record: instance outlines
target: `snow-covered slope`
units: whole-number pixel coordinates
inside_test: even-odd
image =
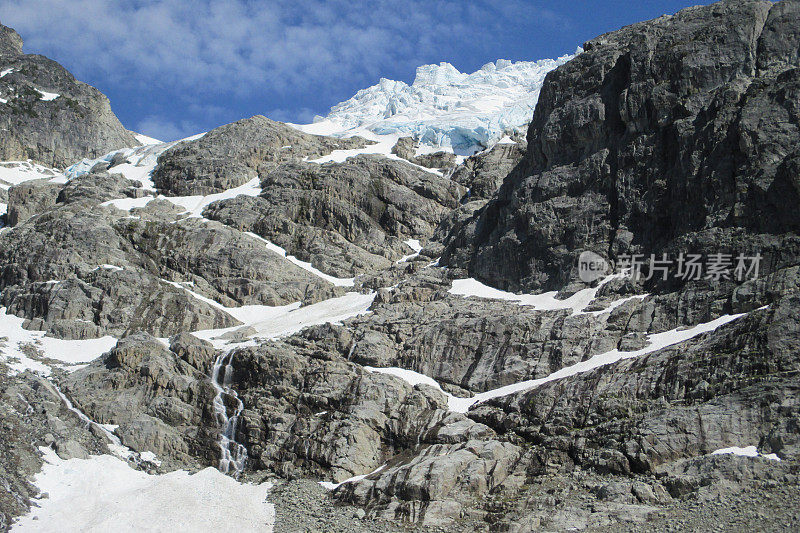
[[[411,85],[383,78],[374,86],[361,90],[348,100],[334,106],[328,116],[317,120],[327,134],[351,130],[366,129],[378,135],[412,135],[424,144],[449,149],[461,154],[468,155],[498,141],[507,133],[522,132],[532,116],[544,78],[548,72],[571,59],[575,55],[566,55],[557,59],[513,62],[503,59],[485,65],[479,70],[470,74],[459,72],[452,64],[424,65],[417,68],[415,80]]]
[[[128,463],[109,455],[93,456],[88,459],[61,460],[50,448],[41,448],[45,461],[42,471],[36,475],[34,482],[47,497],[38,500],[35,508],[14,525],[14,532],[60,531],[65,532],[125,532],[148,531],[154,532],[237,531],[272,531],[275,518],[274,507],[265,501],[271,484],[243,484],[210,467],[193,474],[181,470],[159,475],[151,475],[132,468]]]

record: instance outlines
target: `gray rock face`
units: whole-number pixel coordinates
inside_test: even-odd
[[[258,304],[281,305],[297,301],[310,303],[342,294],[342,290],[295,265],[269,249],[259,240],[216,222],[193,219],[177,220],[171,210],[162,211],[158,206],[143,210],[139,218],[131,218],[113,208],[98,205],[107,199],[139,194],[134,182],[104,172],[90,174],[61,185],[34,181],[11,189],[9,217],[15,223],[37,212],[37,216],[0,234],[1,300],[10,312],[28,319],[28,326],[65,338],[90,338],[108,334],[121,335],[139,330],[163,337],[186,331],[234,326],[240,323],[222,310],[190,295],[187,291],[167,282],[192,282],[192,289],[229,306]]]
[[[734,288],[728,285],[718,287],[697,285],[667,294],[649,295],[638,293],[629,279],[614,280],[599,288],[595,300],[577,315],[570,309],[542,311],[528,305],[447,294],[450,277],[458,273],[423,268],[412,273],[403,271],[399,281],[393,277],[380,277],[374,288],[392,286],[392,289],[379,289],[369,315],[355,318],[349,322],[354,341],[348,359],[363,365],[406,368],[422,373],[458,390],[479,392],[531,379],[539,378],[611,350],[636,351],[649,344],[648,335],[707,322],[733,309],[737,314],[775,303],[797,291],[797,267],[791,267]]]
[[[622,306],[611,314],[597,317],[590,315],[571,316],[571,311],[542,312],[513,303],[470,299],[445,294],[442,286],[430,282],[414,283],[405,282],[388,295],[380,294],[373,306],[371,315],[354,319],[349,326],[356,330],[349,358],[362,365],[408,368],[434,378],[441,383],[475,392],[479,392],[547,375],[561,368],[615,348],[626,333],[636,309],[634,305]]]
[[[36,497],[41,497],[39,491],[31,482],[34,475],[40,471],[42,463],[38,446],[48,446],[64,458],[83,457],[88,453],[94,454],[109,453],[106,440],[91,429],[73,412],[66,407],[55,388],[47,379],[30,372],[12,376],[5,364],[0,363],[0,423],[3,429],[3,437],[0,441],[0,530],[8,531],[15,517],[27,513]]]
[[[328,533],[371,533],[378,531],[389,533],[406,533],[407,528],[389,520],[379,521],[365,519],[365,512],[362,508],[346,506],[332,500],[329,496],[327,490],[311,479],[289,481],[283,484],[279,484],[270,489],[270,502],[275,505],[276,517],[275,530],[288,533],[305,533],[309,531],[324,531]]]
[[[104,171],[97,171],[86,175],[71,179],[68,183],[60,188],[57,200],[58,204],[74,204],[79,202],[85,206],[93,206],[113,199],[129,197],[134,198],[143,196],[144,192],[140,189],[141,183],[137,181],[132,181],[125,178],[120,174],[111,173]]]
[[[102,171],[96,172],[72,179],[65,185],[51,182],[49,179],[33,180],[11,187],[8,192],[8,205],[7,222],[9,226],[16,226],[39,214],[47,211],[58,204],[71,204],[79,202],[83,205],[88,206],[96,205],[109,200],[119,198],[140,196],[142,192],[139,188],[142,184],[125,179],[119,174],[112,174]]]
[[[729,447],[756,444],[765,453],[773,452],[787,458],[797,457],[800,434],[794,420],[800,408],[795,396],[798,385],[795,375],[800,359],[800,327],[796,313],[798,295],[783,299],[771,309],[757,312],[705,337],[643,356],[549,383],[525,393],[490,401],[474,410],[470,416],[497,429],[504,428],[527,439],[533,437],[550,461],[568,468],[574,464],[617,473],[652,473],[662,471],[667,463]]]
[[[283,305],[297,301],[312,303],[343,294],[343,290],[291,263],[266,247],[262,241],[216,222],[193,218],[172,222],[125,220],[115,226],[137,250],[155,263],[164,277],[176,281],[190,281],[201,292],[226,305],[232,306],[261,304],[266,305]]]
[[[251,230],[332,275],[356,277],[354,290],[376,290],[370,313],[272,341],[246,338],[256,330],[243,328],[215,338],[231,350],[229,385],[243,405],[232,437],[249,451],[244,480],[274,478],[342,481],[357,475],[366,478],[338,486],[329,498],[295,484],[288,492],[308,499],[287,507],[311,520],[281,516],[281,527],[347,530],[348,524],[328,525],[345,514],[368,529],[384,519],[443,531],[638,530],[658,524],[657,530],[763,527],[770,518],[742,511],[739,501],[762,503],[796,530],[800,433],[800,240],[797,234],[797,84],[800,2],[727,1],[638,25],[590,41],[584,54],[548,76],[523,159],[519,147],[505,145],[472,158],[449,179],[398,160],[365,155],[323,166],[300,160],[344,146],[339,140],[310,137],[257,116],[168,151],[159,163],[158,185],[166,194],[208,193],[259,179],[263,192],[213,203],[199,220],[162,198],[128,214],[100,203],[144,194],[139,185],[114,174],[113,162],[63,186],[35,182],[9,192],[17,224],[0,232],[0,305],[54,336],[84,338],[110,333],[121,337],[114,349],[82,369],[58,377],[74,404],[101,423],[115,424],[125,445],[157,453],[167,469],[218,464],[220,424],[210,375],[221,352],[187,331],[238,325],[222,308],[192,296],[184,287],[227,306],[321,301],[343,292],[267,249]],[[602,286],[584,310],[540,310],[513,302],[451,295],[452,279],[475,275],[507,289],[553,288],[563,299],[586,287],[574,280],[573,257],[583,249],[596,246],[607,258],[630,252],[760,250],[764,258],[760,277],[746,281],[704,279],[690,283],[614,279]],[[35,490],[24,479],[40,465],[32,443],[50,445],[65,458],[106,451],[101,438],[67,419],[40,376],[6,377],[0,362],[0,415],[9,439],[0,439],[0,479],[11,497],[0,491],[4,520],[22,511]],[[681,330],[734,313],[747,314],[718,329],[640,356],[657,333]],[[462,397],[548,375],[547,383],[475,404],[465,413],[450,411],[451,395]],[[434,379],[440,387],[408,381],[366,366],[413,370]],[[720,448],[755,445],[763,457],[727,457],[710,454]],[[411,251],[402,241],[412,237],[427,245],[418,256],[395,263]],[[229,415],[240,407],[231,392],[221,395]],[[413,143],[404,140],[396,149],[413,157]],[[441,251],[450,268],[431,266]],[[617,361],[593,368],[599,354]]]
[[[137,333],[120,340],[113,350],[92,364],[69,375],[63,386],[76,406],[98,423],[119,425],[115,432],[125,445],[137,450],[154,452],[165,465],[195,465],[214,462],[217,450],[216,439],[216,425],[210,405],[216,393],[206,372],[213,366],[215,352],[209,343],[184,336],[173,337],[169,350],[158,340],[146,334]]]
[[[415,156],[417,145],[412,137],[401,137],[392,149],[392,153],[402,158],[410,161]]]
[[[15,226],[27,220],[37,214],[45,211],[56,204],[61,186],[51,183],[47,180],[33,180],[10,188],[8,192],[8,201],[7,222],[8,226]]]
[[[259,115],[214,129],[199,139],[182,143],[168,150],[159,157],[159,164],[153,175],[153,180],[157,188],[165,195],[205,195],[219,192],[242,185],[257,177],[263,177],[281,163],[321,157],[339,149],[350,149],[362,147],[370,143],[361,138],[340,139],[307,134],[285,124]]]
[[[0,106],[0,128],[4,133],[0,140],[0,160],[19,160],[32,159],[48,166],[63,168],[85,157],[98,157],[115,149],[140,145],[133,135],[125,129],[111,110],[108,99],[98,90],[78,81],[59,64],[42,56],[22,53],[22,39],[11,29],[0,25],[0,61],[4,69],[13,68],[12,72],[0,79],[0,97],[8,101]],[[51,100],[41,92],[59,95]]]
[[[23,40],[16,31],[11,28],[4,26],[0,23],[0,55],[17,55],[22,54],[23,48]]]
[[[47,212],[2,234],[0,238],[0,255],[2,259],[2,302],[12,313],[30,320],[30,329],[43,329],[63,338],[92,338],[109,333],[119,335],[140,329],[162,336],[168,336],[182,330],[233,326],[239,322],[222,311],[192,297],[187,293],[162,281],[157,271],[140,258],[107,218],[109,210],[102,208],[87,211],[83,206],[65,206]]]
[[[449,180],[402,162],[364,155],[350,158],[345,163],[292,163],[281,165],[262,178],[262,194],[258,198],[243,197],[212,203],[204,214],[208,217],[239,229],[252,231],[274,242],[302,260],[308,261],[324,272],[343,277],[385,268],[410,252],[402,240],[410,238],[425,240],[432,236],[437,225],[451,208],[457,206],[464,189]]]
[[[468,197],[470,200],[489,199],[495,194],[502,184],[505,178],[522,159],[525,152],[525,143],[511,143],[507,144],[497,144],[489,150],[469,157],[465,160],[463,164],[458,166],[450,178],[469,189]]]
[[[417,150],[419,143],[415,142],[412,137],[401,137],[392,149],[392,153],[414,164],[433,169],[447,169],[455,166],[456,158],[453,153],[441,151],[426,154],[416,155]]]
[[[394,518],[429,526],[447,526],[462,517],[467,506],[497,487],[507,482],[514,483],[510,478],[521,456],[521,449],[513,444],[494,440],[472,440],[462,443],[449,445],[441,444],[425,447],[410,460],[388,468],[357,484],[346,484],[336,495],[344,501],[372,506],[371,514],[380,518]]]
[[[328,337],[326,329],[312,330],[311,335],[320,342],[311,350],[299,344],[277,344],[235,351],[233,358],[239,396],[248,408],[243,415],[241,442],[246,442],[256,466],[291,476],[313,473],[341,481],[356,474],[375,470],[399,449],[414,445],[421,434],[435,426],[446,416],[444,396],[431,389],[415,389],[404,383],[381,374],[370,374],[343,359],[341,351],[347,348],[341,344],[344,337]],[[432,414],[421,419],[415,415],[421,412]]]
[[[461,267],[495,286],[514,289],[557,289],[574,279],[577,254],[586,248],[613,259],[624,253],[660,253],[689,247],[696,253],[726,252],[755,249],[761,236],[798,232],[796,171],[797,147],[800,137],[797,46],[798,2],[789,0],[776,4],[760,1],[726,1],[631,26],[587,42],[583,54],[547,75],[528,135],[528,148],[524,160],[506,180],[497,197],[454,237],[444,254],[442,263]]]

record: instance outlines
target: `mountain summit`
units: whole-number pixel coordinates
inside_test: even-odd
[[[77,80],[58,63],[40,55],[23,53],[21,37],[15,31],[0,24],[0,132],[0,160],[31,160],[52,167],[63,168],[85,157],[97,157],[114,149],[138,145],[136,138],[124,128],[112,111],[108,99],[98,90]]]

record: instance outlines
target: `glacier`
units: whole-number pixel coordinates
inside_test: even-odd
[[[581,53],[582,49],[578,48],[575,53],[552,59],[513,62],[503,59],[488,63],[472,74],[461,72],[450,63],[431,64],[418,67],[412,84],[383,78],[375,85],[359,91],[351,98],[332,107],[327,117],[315,117],[316,130],[342,135],[366,130],[378,135],[412,136],[424,146],[441,148],[462,155],[470,155],[497,142],[505,136],[523,133],[531,119],[546,74]]]

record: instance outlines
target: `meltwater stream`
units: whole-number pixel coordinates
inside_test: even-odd
[[[219,470],[224,474],[232,473],[236,479],[243,470],[248,453],[245,447],[234,440],[238,428],[239,418],[243,408],[243,403],[238,397],[235,390],[231,389],[232,373],[232,363],[233,351],[219,355],[215,362],[212,375],[212,382],[217,392],[213,402],[214,412],[221,431],[219,437],[220,455]],[[228,409],[225,402],[225,395],[237,402],[232,416],[228,416]]]

